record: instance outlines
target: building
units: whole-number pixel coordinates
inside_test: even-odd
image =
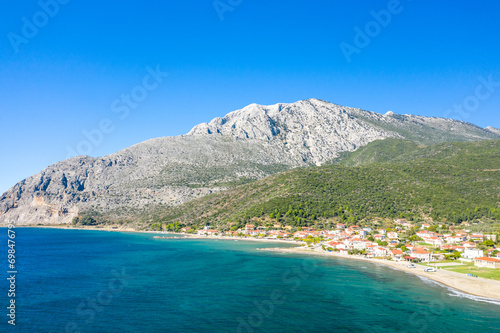
[[[429,243],[436,247],[438,247],[444,244],[444,241],[439,237],[429,237],[425,240]]]
[[[432,253],[427,251],[423,249],[416,249],[418,250],[414,250],[411,252],[411,256],[416,258],[420,260],[421,261],[427,261],[427,262],[431,261],[432,255]]]
[[[500,269],[500,259],[485,257],[474,258],[474,265],[480,267],[485,267],[489,268]]]
[[[483,257],[483,251],[478,249],[472,248],[474,249],[466,248],[462,254],[461,257],[469,259],[475,259],[473,258]]]
[[[396,232],[388,232],[387,235],[388,238],[391,239],[398,239],[398,233]]]
[[[484,237],[485,239],[490,240],[494,242],[496,242],[497,238],[497,236],[493,234],[485,234]]]
[[[402,260],[403,254],[404,253],[400,250],[395,250],[397,249],[390,251],[391,255],[394,259],[395,260],[399,261]]]
[[[473,234],[469,236],[469,240],[480,242],[482,242],[484,239],[484,235],[482,234]]]

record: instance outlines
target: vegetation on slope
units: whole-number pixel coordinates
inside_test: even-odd
[[[335,164],[319,167],[299,168],[192,201],[177,207],[158,210],[140,217],[144,221],[170,223],[176,221],[186,224],[197,224],[240,225],[254,218],[262,218],[293,226],[307,226],[330,221],[341,221],[351,224],[365,219],[402,217],[412,220],[426,218],[451,223],[479,220],[487,221],[500,220],[500,140],[465,143],[447,143],[426,147],[419,146],[407,141],[390,139],[373,143],[339,159]]]

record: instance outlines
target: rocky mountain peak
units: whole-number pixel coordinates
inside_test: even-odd
[[[151,139],[104,157],[96,158],[81,156],[57,163],[28,178],[24,179],[0,196],[0,222],[12,219],[24,224],[33,223],[68,223],[75,215],[88,211],[104,212],[112,216],[127,216],[129,211],[179,205],[192,199],[225,189],[225,184],[262,178],[275,173],[301,166],[325,163],[337,157],[340,152],[351,151],[378,139],[393,138],[403,138],[424,144],[430,144],[448,141],[470,141],[500,138],[500,130],[492,128],[483,129],[468,123],[447,119],[388,113],[384,115],[351,107],[346,107],[317,99],[310,99],[291,103],[281,103],[270,105],[251,104],[245,107],[196,126],[187,134],[182,136]]]

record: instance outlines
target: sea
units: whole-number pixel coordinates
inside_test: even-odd
[[[0,332],[279,332],[500,332],[500,302],[468,295],[426,279],[370,262],[258,250],[273,247],[288,247],[294,245],[261,242],[205,239],[155,239],[153,233],[133,233],[81,230],[30,228],[15,228],[15,274],[9,274],[8,259],[7,228],[0,228],[1,263],[0,304],[2,310]],[[14,319],[12,323],[11,299],[15,300]],[[15,296],[8,294],[13,287]]]

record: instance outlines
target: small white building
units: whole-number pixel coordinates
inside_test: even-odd
[[[432,253],[422,249],[418,249],[411,252],[411,256],[412,256],[422,261],[426,261],[427,262],[431,261],[432,255]]]
[[[478,249],[474,249],[466,248],[462,254],[461,257],[469,259],[474,259],[479,257],[483,257],[483,251]]]
[[[500,268],[500,259],[485,257],[474,258],[474,265],[480,267],[494,268],[496,269]]]

